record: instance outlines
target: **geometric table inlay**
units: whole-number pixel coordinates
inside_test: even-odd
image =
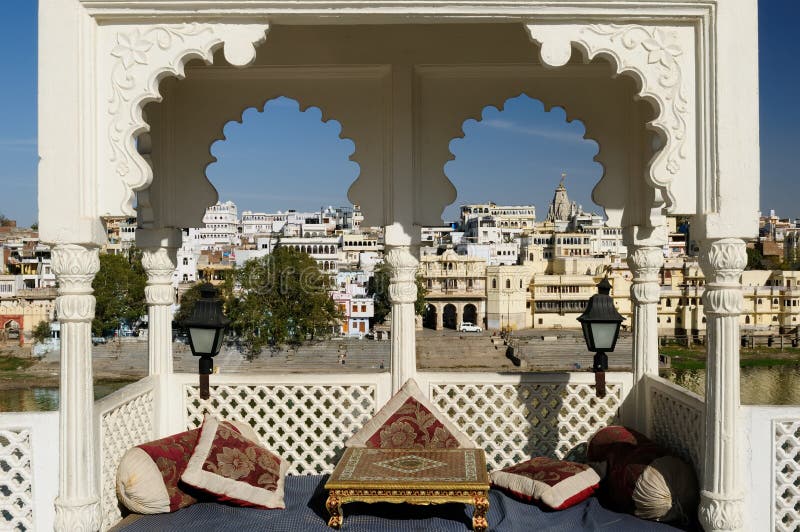
[[[342,504],[355,501],[368,502],[385,502],[419,504],[436,504],[454,502],[474,505],[473,530],[484,531],[488,528],[487,520],[489,482],[483,449],[435,449],[427,450],[393,449],[347,448],[325,486],[330,491],[326,505],[330,513],[329,526],[339,528],[343,522]]]

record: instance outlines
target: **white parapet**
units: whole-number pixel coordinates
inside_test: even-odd
[[[55,517],[54,501],[58,492],[59,455],[58,450],[58,412],[37,412],[33,413],[0,413],[0,496],[0,530],[30,530],[43,532],[53,530]]]

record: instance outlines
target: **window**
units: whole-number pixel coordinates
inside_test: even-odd
[[[496,279],[492,279],[492,288],[495,289],[497,288],[497,281]]]
[[[668,298],[666,301],[666,305],[667,307],[671,307],[672,306],[672,302],[671,299]]]
[[[523,288],[523,282],[521,278],[519,281],[519,287],[520,289]]]
[[[510,289],[511,287],[511,283],[510,279],[506,279],[506,283],[505,284],[507,289]]]

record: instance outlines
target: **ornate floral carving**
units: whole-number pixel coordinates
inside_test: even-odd
[[[59,287],[59,294],[87,294],[92,292],[91,284],[95,275],[99,270],[99,257],[97,248],[90,248],[72,244],[65,244],[54,247],[52,253],[52,269],[57,278]]]
[[[714,531],[737,531],[742,529],[743,525],[743,509],[744,501],[741,497],[733,498],[728,498],[706,491],[701,491],[701,501],[698,513],[701,524],[704,530],[709,532]]]
[[[628,257],[627,262],[634,275],[631,290],[631,296],[636,304],[654,304],[658,302],[660,297],[660,287],[658,281],[658,275],[664,261],[663,252],[660,247],[652,246],[635,246],[633,251]]]
[[[599,55],[608,56],[612,58],[619,73],[628,72],[636,77],[641,87],[639,95],[658,104],[658,116],[649,124],[664,136],[665,144],[650,165],[649,180],[654,187],[661,189],[663,198],[668,207],[674,204],[674,196],[670,189],[673,180],[682,169],[687,158],[688,117],[691,109],[688,85],[682,62],[684,52],[678,40],[677,28],[648,26],[633,24],[626,25],[606,24],[580,25],[535,25],[527,25],[532,39],[541,44],[541,57],[544,63],[556,67],[565,65],[571,57],[571,44],[577,44],[584,50],[590,60]]]
[[[400,246],[391,248],[386,255],[386,261],[390,266],[392,271],[390,280],[389,293],[390,300],[393,304],[412,303],[416,302],[417,296],[416,276],[418,270],[419,262],[410,251],[410,247],[406,246]]]
[[[183,78],[184,63],[189,59],[200,57],[210,64],[215,48],[224,43],[225,58],[233,65],[243,66],[255,59],[255,46],[264,40],[269,25],[263,24],[238,25],[234,24],[208,24],[195,22],[187,24],[146,26],[117,32],[108,54],[112,58],[107,108],[108,118],[107,133],[109,146],[108,159],[111,168],[124,182],[126,193],[121,206],[124,214],[133,215],[133,191],[147,186],[152,179],[152,171],[147,163],[137,152],[134,138],[148,128],[142,116],[142,107],[146,102],[159,99],[158,82],[164,73]]]
[[[745,242],[739,239],[729,238],[709,242],[704,248],[700,256],[700,264],[706,278],[706,288],[703,297],[706,314],[723,315],[737,315],[741,313],[743,302],[740,277],[747,263],[746,248]]]
[[[142,264],[147,276],[147,285],[145,288],[145,295],[147,303],[151,305],[171,305],[174,301],[172,285],[172,278],[175,268],[177,251],[175,248],[159,247],[160,248],[144,249],[142,256]]]
[[[89,321],[94,317],[95,305],[95,299],[92,295],[92,282],[99,269],[98,249],[68,244],[56,246],[52,252],[52,269],[56,276],[58,284],[58,296],[54,305],[59,321]]]
[[[101,518],[100,506],[98,500],[94,498],[81,504],[65,503],[60,497],[55,500],[55,520],[54,529],[59,532],[93,532],[100,530]]]

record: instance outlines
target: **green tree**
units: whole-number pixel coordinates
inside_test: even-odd
[[[198,281],[187,290],[180,296],[180,302],[178,310],[175,314],[173,319],[178,324],[184,321],[190,317],[197,301],[200,297],[200,287],[206,281]],[[235,278],[235,271],[232,270],[226,273],[224,283],[215,286],[218,290],[218,296],[223,299],[224,307],[224,311],[228,317],[235,312],[235,308],[238,303],[238,299],[234,295],[233,290]]]
[[[758,249],[746,247],[747,261],[746,270],[759,270],[764,269],[763,263],[764,257]]]
[[[232,320],[231,329],[241,337],[247,347],[249,357],[257,356],[264,347],[276,347],[283,344],[298,345],[309,339],[329,336],[341,316],[329,294],[331,287],[329,276],[321,272],[316,262],[309,255],[279,245],[270,255],[248,261],[235,274],[235,281],[241,289],[239,296],[229,298],[226,305],[227,317]]]
[[[374,313],[373,324],[382,324],[391,310],[391,302],[389,296],[389,286],[391,275],[391,268],[385,261],[376,267],[373,276],[369,279],[368,286],[368,295],[372,296],[374,300]],[[424,313],[427,305],[425,298],[427,291],[421,276],[417,276],[416,280],[417,290],[417,299],[414,305],[416,314],[421,315]]]
[[[107,332],[118,328],[123,321],[132,322],[143,316],[146,312],[144,289],[146,282],[146,275],[141,264],[141,252],[133,248],[127,256],[123,255],[112,255],[104,254],[100,255],[100,268],[92,284],[96,300],[95,317],[92,323],[92,330],[95,335],[102,335]]]
[[[45,320],[41,320],[35,327],[32,332],[32,336],[36,342],[41,343],[48,339],[52,337],[52,332],[51,327],[49,322]]]

